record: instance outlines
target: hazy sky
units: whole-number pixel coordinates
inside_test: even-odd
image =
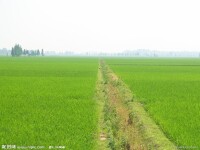
[[[80,51],[104,51],[111,52],[132,49],[137,49],[142,48],[146,49],[169,50],[183,50],[200,51],[200,0],[0,0],[0,48],[10,48],[16,43],[21,44],[23,48],[30,49],[58,50],[59,51],[65,50]]]

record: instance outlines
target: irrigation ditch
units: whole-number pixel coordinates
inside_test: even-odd
[[[121,149],[124,150],[145,150],[149,149],[158,150],[172,150],[177,149],[175,145],[169,140],[150,117],[144,109],[141,103],[134,100],[134,96],[132,92],[122,80],[118,78],[104,61],[100,59],[99,65],[96,97],[97,97],[99,108],[99,123],[98,142],[97,149],[104,150],[108,149],[117,150]]]

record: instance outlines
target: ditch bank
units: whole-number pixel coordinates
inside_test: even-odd
[[[175,145],[166,138],[164,134],[155,123],[148,115],[141,103],[134,101],[133,95],[131,91],[112,71],[105,63],[103,60],[100,60],[99,66],[97,88],[97,97],[99,105],[99,122],[98,149],[111,149],[116,150],[120,149],[129,150],[144,150],[148,149],[159,150],[172,150],[177,149]]]

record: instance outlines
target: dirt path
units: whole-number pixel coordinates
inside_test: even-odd
[[[152,122],[145,118],[147,116],[141,105],[136,102],[133,102],[133,96],[131,92],[124,84],[108,67],[104,62],[105,61],[100,61],[99,72],[99,80],[98,84],[100,104],[100,114],[102,114],[100,118],[100,127],[99,136],[100,144],[99,149],[105,149],[107,148],[115,150],[121,149],[128,150],[135,150],[158,149],[167,149],[171,150],[176,149],[174,145],[161,140],[161,141],[156,142],[153,140],[158,140],[153,138],[148,132],[153,132],[150,130],[145,128],[157,128],[157,126],[152,126]],[[159,134],[153,130],[156,134],[155,135],[162,139],[159,132]],[[137,107],[134,112],[133,107]],[[164,142],[164,146],[163,147],[162,142]]]
[[[102,80],[101,78],[102,85],[101,87],[104,92],[104,96],[105,102],[103,107],[104,119],[104,125],[105,131],[101,133],[100,134],[100,140],[102,140],[108,144],[111,149],[118,149],[137,150],[142,150],[146,149],[145,143],[143,142],[139,132],[138,131],[134,126],[134,125],[130,117],[131,112],[123,102],[123,97],[119,94],[120,92],[116,86],[118,79],[113,73],[109,72],[108,71],[103,61],[101,61],[100,68],[100,72],[102,75]]]

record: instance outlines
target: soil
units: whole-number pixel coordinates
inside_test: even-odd
[[[106,70],[107,71],[103,73],[107,73],[103,76],[107,76],[108,81],[104,88],[107,89],[107,96],[110,103],[110,106],[116,110],[117,116],[119,119],[119,132],[125,135],[126,137],[126,144],[124,148],[122,149],[133,150],[145,150],[146,148],[145,142],[143,140],[138,130],[132,121],[131,118],[129,118],[131,112],[130,111],[123,101],[125,98],[121,96],[119,91],[117,87],[114,83],[116,83],[118,79],[118,77],[113,73]],[[106,137],[103,133],[100,138],[102,140],[106,140]]]

